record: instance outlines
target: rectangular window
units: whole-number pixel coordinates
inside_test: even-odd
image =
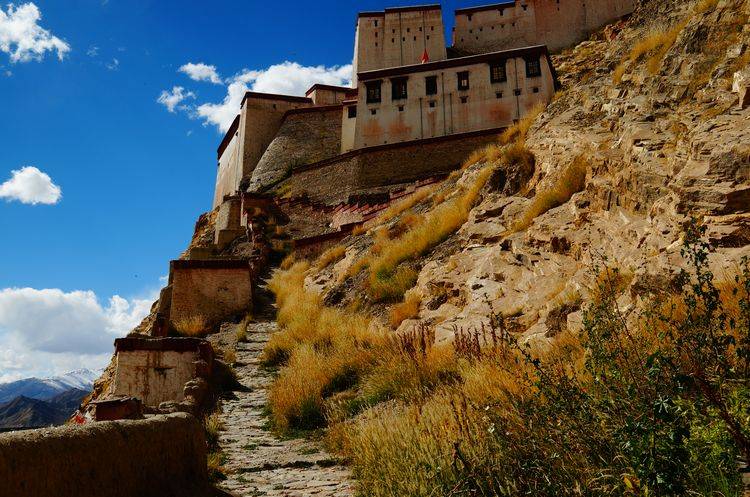
[[[367,92],[366,97],[366,101],[368,104],[377,103],[381,103],[381,81],[373,81],[365,83]]]
[[[458,91],[464,91],[469,89],[469,71],[457,72]]]
[[[355,106],[350,106],[347,108],[348,112],[348,118],[353,119],[351,118],[356,118],[357,114],[357,107]]]
[[[490,64],[490,69],[491,83],[502,83],[507,81],[506,66],[505,60],[496,62]]]
[[[534,58],[532,59],[526,59],[526,76],[530,78],[535,77],[541,77],[541,67],[539,58]]]
[[[427,96],[434,95],[438,94],[437,83],[437,76],[428,76],[425,78],[426,94]]]
[[[392,86],[392,100],[401,100],[407,98],[407,78],[394,78],[391,80]]]

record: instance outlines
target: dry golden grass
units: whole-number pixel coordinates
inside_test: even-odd
[[[358,236],[363,234],[367,232],[367,230],[364,224],[359,224],[353,228],[352,233],[353,236]]]
[[[235,364],[237,359],[236,354],[234,350],[230,348],[226,348],[221,351],[222,360],[223,359],[226,364],[230,365],[230,366]]]
[[[206,316],[200,315],[195,315],[183,318],[182,318],[172,323],[175,330],[181,335],[191,337],[197,337],[204,336],[209,333],[211,325]]]
[[[416,317],[418,314],[422,299],[421,293],[415,290],[410,290],[405,293],[404,302],[394,305],[390,311],[390,323],[393,328],[398,328],[404,320]]]
[[[220,417],[220,413],[217,411],[211,414],[204,419],[204,429],[206,436],[207,443],[209,447],[215,447],[218,445],[219,435],[221,431],[225,431],[226,428]]]
[[[330,248],[323,253],[316,261],[315,266],[318,270],[322,270],[326,268],[330,265],[341,260],[345,256],[346,252],[346,247],[341,245],[337,245]]]
[[[280,267],[283,271],[289,269],[297,262],[295,254],[292,253],[288,255],[281,261]]]
[[[674,44],[677,38],[687,24],[687,20],[679,23],[670,29],[653,31],[634,45],[626,59],[629,63],[632,69],[643,57],[649,55],[646,59],[646,68],[651,75],[657,74],[661,68],[664,57]],[[617,66],[613,74],[613,80],[615,84],[619,84],[626,70],[626,61],[623,62]]]
[[[435,186],[430,186],[418,190],[388,207],[374,219],[367,224],[370,226],[378,226],[384,224],[429,197],[435,189]]]
[[[368,284],[368,293],[372,299],[377,302],[396,302],[402,298],[407,291],[413,287],[416,282],[418,276],[418,272],[411,268],[401,266],[391,273],[375,273],[371,272]]]
[[[702,14],[710,10],[713,10],[718,4],[720,0],[702,0],[697,3],[694,9],[694,14]]]
[[[469,213],[480,193],[493,171],[493,167],[486,167],[477,173],[475,180],[463,194],[452,198],[425,214],[422,223],[415,226],[399,238],[386,241],[381,246],[378,254],[373,257],[369,264],[372,276],[383,279],[392,274],[396,267],[402,262],[416,258],[426,253],[453,233],[466,222]]]
[[[585,157],[581,155],[574,160],[563,172],[553,186],[536,194],[528,208],[524,212],[520,218],[513,224],[513,231],[520,231],[525,229],[533,223],[534,219],[550,210],[563,204],[569,200],[574,194],[583,190],[585,186],[585,179],[588,166],[588,163]]]
[[[529,129],[537,118],[544,110],[546,106],[542,103],[538,103],[521,119],[514,125],[504,131],[500,137],[500,144],[503,145],[509,144],[515,142],[522,142],[526,139]]]
[[[357,372],[367,368],[380,355],[376,352],[387,344],[383,331],[371,318],[354,312],[323,306],[320,295],[304,289],[304,278],[309,267],[307,263],[299,262],[286,271],[277,271],[268,284],[276,296],[278,309],[277,320],[282,330],[272,335],[264,351],[263,362],[268,365],[284,365],[270,395],[270,404],[274,424],[283,429],[292,427],[307,428],[321,425],[324,421],[324,397],[348,386]]]

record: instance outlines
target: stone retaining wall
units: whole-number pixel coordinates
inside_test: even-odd
[[[502,129],[492,129],[483,131],[422,140],[400,144],[378,146],[342,154],[341,156],[308,166],[300,167],[293,171],[292,177],[287,181],[292,192],[297,195],[305,194],[312,200],[330,205],[349,201],[358,195],[366,194],[376,188],[390,185],[403,184],[450,172],[458,168],[473,151],[497,140]]]
[[[81,426],[70,426],[11,433],[0,435],[0,497],[204,497],[214,495],[208,484],[206,461],[206,443],[201,425],[193,416],[183,413],[167,416],[158,416],[145,420],[92,423]]]

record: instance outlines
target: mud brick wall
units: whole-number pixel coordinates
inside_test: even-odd
[[[172,324],[182,319],[197,316],[203,316],[213,325],[232,317],[241,315],[250,309],[252,301],[252,272],[248,261],[242,260],[175,260],[170,264],[170,285],[172,289],[170,312],[169,318]]]
[[[201,425],[193,416],[182,413],[168,416],[157,416],[146,420],[91,423],[81,426],[72,426],[17,432],[0,435],[0,497],[175,497],[179,496],[206,497],[213,494],[209,487],[206,464],[206,443]]]

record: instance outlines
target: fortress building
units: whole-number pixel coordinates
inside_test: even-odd
[[[549,50],[559,50],[584,39],[591,32],[633,11],[635,0],[517,0],[456,10],[452,46],[446,47],[441,5],[388,8],[381,12],[360,12],[355,28],[352,88],[315,84],[304,97],[247,92],[238,114],[218,148],[218,169],[214,201],[215,208],[229,201],[236,206],[239,193],[277,192],[296,200],[286,210],[303,204],[321,219],[316,233],[344,225],[334,215],[388,203],[394,195],[456,169],[471,151],[496,140],[498,133],[526,115],[535,105],[549,103],[558,85]],[[355,223],[357,215],[351,214],[345,220]]]

